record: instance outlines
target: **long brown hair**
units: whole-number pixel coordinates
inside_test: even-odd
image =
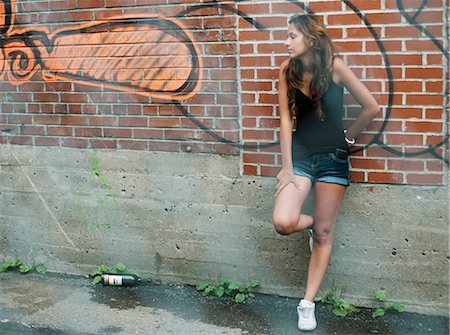
[[[325,116],[322,110],[320,100],[322,95],[325,93],[332,78],[332,66],[335,49],[323,23],[320,18],[312,14],[297,13],[290,18],[289,23],[294,25],[298,31],[302,33],[306,39],[312,42],[311,50],[313,57],[312,79],[310,85],[310,95],[314,110],[318,119],[323,120]],[[290,59],[286,71],[286,76],[288,87],[289,108],[292,116],[296,114],[295,93],[301,88],[303,81],[303,65],[301,61],[297,56]]]

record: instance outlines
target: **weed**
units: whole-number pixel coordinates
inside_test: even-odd
[[[124,274],[126,269],[127,269],[125,265],[122,263],[118,263],[112,268],[111,268],[104,264],[97,266],[97,268],[93,271],[90,274],[93,279],[91,282],[92,285],[95,285],[101,282],[101,276],[106,273],[109,274]],[[133,274],[139,278],[142,276],[134,272],[130,272],[128,271],[125,273],[129,274]]]
[[[197,291],[200,291],[205,296],[211,293],[215,294],[216,296],[220,298],[224,296],[231,296],[236,303],[242,303],[251,298],[255,298],[255,294],[253,293],[253,289],[259,286],[259,282],[255,280],[251,280],[247,285],[242,285],[235,282],[231,282],[226,279],[221,279],[215,284],[205,282],[199,283],[196,287]]]
[[[14,261],[4,261],[4,262],[0,264],[0,272],[5,272],[9,270],[19,269],[20,273],[27,273],[33,270],[41,274],[45,274],[47,270],[44,264],[40,263],[41,264],[35,264],[35,260],[33,258],[30,263],[26,265],[24,264],[22,259],[19,258]]]
[[[339,317],[344,317],[353,314],[358,313],[360,310],[353,305],[346,301],[343,297],[343,290],[339,296],[336,295],[337,290],[334,286],[333,289],[325,295],[323,296],[318,295],[314,301],[326,304],[331,304],[333,308],[333,314]]]
[[[378,301],[382,303],[382,306],[379,307],[374,310],[372,314],[372,318],[376,318],[379,317],[384,316],[387,310],[393,310],[399,312],[403,312],[405,311],[405,307],[404,305],[399,303],[389,304],[387,301],[386,295],[383,291],[379,290],[376,290],[372,292],[372,294]]]

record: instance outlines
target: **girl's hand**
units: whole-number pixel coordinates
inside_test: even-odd
[[[285,187],[291,183],[298,189],[300,189],[300,186],[296,179],[292,169],[284,168],[283,167],[279,173],[278,172],[277,178],[276,191],[275,196],[277,196]]]

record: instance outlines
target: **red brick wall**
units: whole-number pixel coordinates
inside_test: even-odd
[[[115,0],[46,1],[14,1],[11,9],[3,5],[3,33],[0,82],[0,143],[99,149],[119,149],[200,152],[242,156],[243,173],[252,175],[275,176],[280,166],[276,88],[279,64],[286,56],[284,45],[287,18],[295,12],[308,9],[322,15],[342,56],[375,96],[384,111],[358,139],[352,150],[352,180],[356,182],[445,185],[446,153],[444,144],[446,140],[445,77],[448,61],[444,55],[445,47],[444,0],[429,0],[423,9],[420,1],[374,0],[332,1],[235,1]],[[347,95],[346,100],[346,124],[358,114],[357,104]]]
[[[286,37],[286,20],[293,12],[310,10],[322,16],[341,55],[374,95],[384,111],[358,139],[358,143],[352,148],[351,177],[353,181],[360,182],[406,184],[445,184],[445,171],[446,115],[443,105],[446,100],[444,92],[445,75],[448,64],[443,52],[447,46],[445,42],[444,1],[428,1],[425,8],[420,9],[421,1],[372,0],[334,1],[311,0],[307,1],[256,1],[239,3],[239,10],[251,16],[265,28],[257,29],[243,20],[239,20],[240,59],[242,84],[242,109],[243,139],[247,144],[260,145],[276,142],[278,138],[278,127],[276,86],[278,74],[277,67],[286,57],[283,41]],[[271,176],[277,173],[281,160],[278,147],[244,150],[244,173]],[[347,95],[346,100],[346,124],[350,123],[358,113],[358,105]]]

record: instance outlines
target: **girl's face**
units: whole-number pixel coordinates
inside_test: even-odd
[[[288,53],[290,58],[292,58],[303,55],[307,53],[312,43],[309,39],[305,37],[303,33],[302,33],[296,28],[294,24],[290,24],[288,27],[287,38],[283,44],[288,48]]]

